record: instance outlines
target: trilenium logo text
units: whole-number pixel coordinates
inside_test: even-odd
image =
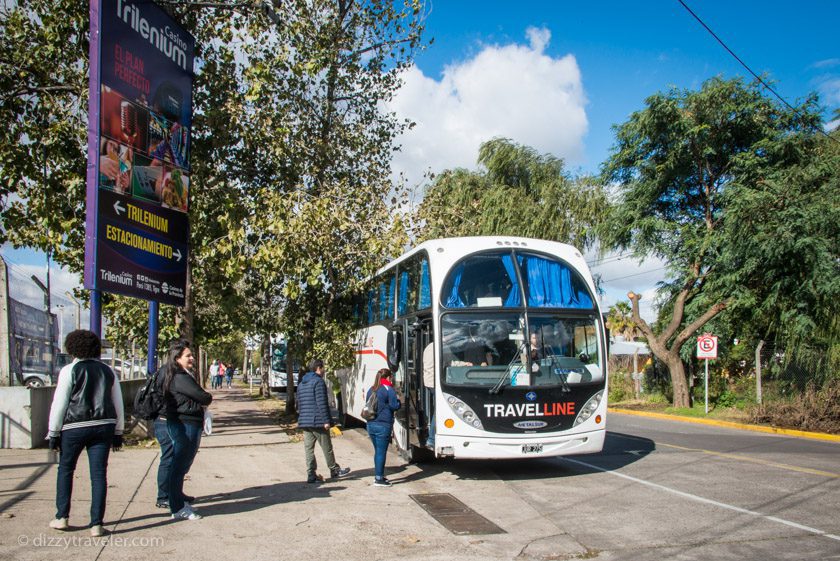
[[[117,0],[117,16],[150,43],[183,69],[187,71],[187,42],[168,26],[163,29],[153,26],[143,17],[139,8],[132,3],[121,0]]]

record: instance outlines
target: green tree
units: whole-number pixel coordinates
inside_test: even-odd
[[[533,149],[503,138],[498,138],[483,143],[479,150],[478,162],[482,169],[476,172],[459,169],[445,171],[435,178],[418,210],[418,222],[423,225],[419,233],[421,239],[454,236],[479,235],[513,235],[561,241],[583,248],[593,243],[596,225],[600,222],[607,206],[606,196],[599,183],[588,177],[573,178],[565,171],[563,161],[551,155],[541,155]]]
[[[802,138],[811,139],[819,122],[814,99],[807,100],[795,111],[781,108],[763,96],[759,84],[745,84],[743,80],[714,78],[704,83],[698,91],[676,90],[655,94],[645,101],[646,107],[616,129],[616,144],[603,169],[604,180],[617,185],[619,199],[601,233],[605,248],[631,249],[638,258],[654,254],[667,262],[672,280],[662,288],[668,302],[657,332],[638,315],[639,296],[630,292],[634,319],[648,339],[651,351],[667,365],[671,375],[675,406],[686,407],[691,403],[681,352],[686,342],[706,323],[734,303],[739,295],[722,289],[728,272],[725,268],[728,241],[725,234],[729,190],[736,184],[762,189],[758,181],[768,173],[786,168],[799,161],[801,154],[791,148],[801,145]],[[760,283],[760,278],[740,279],[740,283]]]
[[[792,139],[785,149],[799,162],[769,172],[751,180],[735,183],[727,195],[727,218],[723,234],[726,240],[721,269],[724,273],[716,285],[717,290],[737,294],[739,306],[732,310],[741,330],[739,336],[776,341],[777,346],[787,348],[786,356],[795,358],[800,351],[810,349],[828,357],[823,375],[836,376],[840,369],[840,279],[838,268],[840,261],[840,134],[836,130],[829,137],[818,135],[802,140]]]

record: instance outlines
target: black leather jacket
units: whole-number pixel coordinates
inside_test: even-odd
[[[64,425],[83,422],[118,418],[112,398],[112,386],[117,382],[114,374],[108,366],[97,360],[90,359],[77,361],[72,368],[72,387],[68,406],[64,418]]]
[[[204,413],[204,407],[209,405],[212,401],[212,395],[202,389],[191,375],[183,369],[177,368],[168,391],[165,395],[165,415],[168,420],[179,420],[183,422],[203,423]]]

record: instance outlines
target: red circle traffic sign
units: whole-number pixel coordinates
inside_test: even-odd
[[[717,337],[710,335],[703,335],[698,337],[697,342],[697,358],[717,358]]]

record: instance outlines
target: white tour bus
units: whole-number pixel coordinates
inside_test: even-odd
[[[469,237],[426,241],[380,270],[353,304],[358,327],[354,343],[356,356],[353,367],[337,373],[341,382],[344,415],[360,420],[365,397],[378,370],[389,366],[394,372],[394,386],[404,405],[396,414],[394,437],[401,454],[409,460],[427,456],[465,458],[514,458],[601,452],[605,436],[607,381],[607,339],[590,272],[579,250],[561,243],[516,237]]]

